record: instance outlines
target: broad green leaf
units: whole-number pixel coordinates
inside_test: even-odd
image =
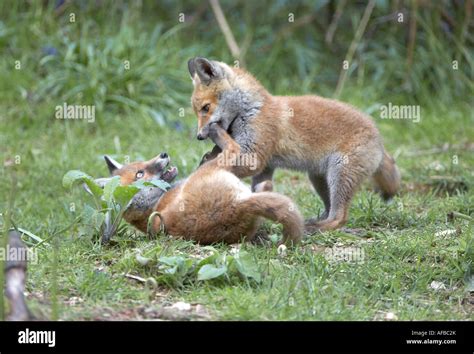
[[[183,263],[184,262],[184,258],[180,256],[172,256],[168,257],[161,257],[157,260],[160,264],[158,268],[159,268],[159,270],[165,274],[170,275],[175,275],[178,271],[178,270]],[[176,280],[175,277],[172,279]]]
[[[152,183],[151,184],[163,190],[164,191],[168,191],[171,186],[170,184],[165,181],[157,179],[154,179],[148,182]]]
[[[218,258],[219,258],[219,254],[218,250],[211,246],[205,246],[200,249],[204,250],[211,251],[211,255],[208,256],[208,257],[201,259],[197,265],[197,267],[198,269],[202,267],[203,265],[208,264],[215,264]]]
[[[147,186],[151,186],[152,184],[150,182],[142,180],[141,178],[140,180],[135,181],[132,185],[141,189]]]
[[[95,209],[88,205],[85,205],[84,209],[82,213],[83,227],[83,232],[91,237],[99,231],[105,219],[105,214]]]
[[[238,271],[245,277],[252,278],[258,282],[261,280],[261,275],[259,271],[258,266],[253,258],[249,253],[244,251],[241,251],[234,257]]]
[[[139,180],[133,183],[133,185],[141,189],[148,186],[152,186],[157,187],[164,191],[168,191],[171,186],[170,184],[165,181],[158,179],[154,179],[147,181]]]
[[[161,257],[157,260],[161,263],[171,266],[173,266],[181,264],[184,260],[185,259],[181,256],[164,256],[166,257]]]
[[[216,261],[219,255],[217,252],[216,252],[205,258],[200,260],[197,266],[197,268],[201,268],[203,266],[207,264],[212,264],[216,263]]]
[[[161,257],[157,260],[162,264],[159,267],[160,270],[167,274],[176,274],[178,278],[185,277],[194,267],[195,260],[189,258],[185,258],[181,256],[172,256],[170,257]]]
[[[63,178],[63,186],[69,190],[74,184],[82,183],[86,183],[93,195],[98,198],[98,197],[102,196],[103,192],[102,188],[96,183],[92,177],[79,170],[71,170],[66,173]]]
[[[82,182],[86,178],[91,178],[90,176],[78,170],[71,170],[66,173],[63,178],[63,186],[68,189],[72,187],[72,185],[76,182]]]
[[[116,189],[120,184],[120,178],[119,176],[115,176],[109,181],[108,181],[104,188],[103,192],[104,198],[107,204],[110,205],[113,200],[114,193]]]
[[[219,254],[216,260],[216,264],[220,265],[221,264],[229,264],[233,261],[234,257],[233,256],[228,254],[224,252],[225,253]]]
[[[137,187],[133,185],[122,186],[120,185],[121,186],[116,186],[116,187],[113,193],[115,201],[123,208],[126,206],[133,197],[140,189]]]
[[[180,268],[180,274],[183,276],[187,275],[190,271],[194,268],[195,260],[188,258],[189,259],[185,259]]]
[[[104,222],[105,218],[105,214],[104,214],[100,212],[96,212],[93,217],[92,220],[91,227],[92,225],[95,229],[96,230],[100,230],[101,227]]]
[[[95,213],[97,213],[96,209],[92,208],[90,205],[86,204],[82,213],[82,220],[84,224],[88,224],[89,226],[92,222],[93,217],[94,218]]]
[[[227,267],[224,265],[220,267],[216,267],[215,265],[207,264],[206,264],[198,270],[198,280],[206,280],[213,279],[219,277],[227,272]]]
[[[164,274],[172,275],[176,274],[177,270],[178,270],[178,266],[168,267],[164,266],[166,267],[161,266],[160,269]]]

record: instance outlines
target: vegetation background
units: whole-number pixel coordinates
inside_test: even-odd
[[[4,229],[11,219],[26,232],[22,239],[39,254],[39,262],[29,266],[26,299],[37,318],[68,319],[140,319],[144,318],[314,320],[413,320],[472,319],[474,282],[472,272],[473,255],[474,179],[473,53],[474,43],[473,2],[469,0],[271,1],[6,1],[0,2],[0,210]],[[344,100],[371,114],[401,169],[404,183],[399,197],[387,206],[366,185],[353,202],[349,226],[366,230],[363,238],[337,231],[310,236],[299,249],[280,255],[274,245],[242,245],[261,277],[259,282],[226,275],[207,281],[197,280],[183,263],[215,254],[221,260],[236,252],[235,247],[217,245],[212,249],[162,236],[152,241],[125,225],[110,245],[101,245],[81,222],[87,197],[81,190],[65,191],[60,180],[68,170],[79,169],[99,178],[107,173],[102,157],[106,153],[120,161],[146,159],[167,150],[183,177],[193,171],[210,144],[196,141],[196,120],[189,104],[192,87],[186,63],[192,56],[203,56],[246,67],[273,93],[296,95],[312,93]],[[275,189],[294,198],[307,218],[320,212],[323,204],[312,192],[307,177],[297,172],[277,171]],[[95,122],[55,119],[55,106],[66,104],[95,106]],[[380,108],[389,104],[420,106],[422,120],[380,118]],[[335,260],[336,250],[356,249],[364,258],[357,262]],[[176,267],[157,266],[164,256],[175,257]],[[143,266],[136,254],[153,259],[154,265]],[[264,225],[272,234],[281,235],[278,225]],[[218,24],[220,7],[229,28]]]

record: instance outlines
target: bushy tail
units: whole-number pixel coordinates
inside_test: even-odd
[[[383,159],[380,165],[374,174],[373,178],[377,186],[379,192],[381,196],[385,201],[389,200],[396,194],[400,187],[401,176],[398,168],[395,163],[395,161],[385,150]]]
[[[244,210],[249,213],[270,219],[283,225],[283,242],[288,242],[289,241],[295,244],[301,241],[304,228],[304,221],[297,207],[290,198],[274,192],[262,192],[253,194],[244,200],[241,205]]]

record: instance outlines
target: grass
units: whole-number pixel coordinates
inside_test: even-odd
[[[5,54],[0,63],[0,120],[1,162],[10,161],[14,165],[0,170],[0,211],[5,214],[10,189],[9,174],[15,168],[18,181],[13,219],[17,225],[46,241],[40,244],[25,235],[25,241],[38,251],[39,262],[28,267],[27,299],[37,317],[63,320],[169,318],[160,310],[180,301],[192,304],[194,313],[185,313],[184,318],[239,320],[384,320],[390,312],[400,320],[469,320],[473,315],[468,285],[474,257],[472,219],[474,215],[473,174],[474,157],[472,153],[474,130],[471,102],[464,95],[444,100],[431,94],[440,82],[428,83],[414,96],[386,80],[374,81],[360,66],[348,81],[341,99],[372,113],[385,141],[387,149],[395,155],[403,176],[402,192],[389,204],[385,204],[366,185],[356,196],[352,205],[348,227],[366,229],[365,237],[356,237],[340,231],[328,232],[307,238],[302,246],[280,257],[275,245],[241,245],[254,258],[262,277],[260,284],[237,278],[219,281],[199,281],[191,279],[182,285],[159,284],[151,287],[124,275],[131,274],[145,278],[160,276],[156,267],[142,267],[134,255],[202,257],[208,250],[194,243],[161,237],[152,241],[129,226],[108,245],[103,246],[86,236],[79,236],[80,226],[76,221],[87,199],[82,190],[65,191],[60,184],[65,171],[78,169],[98,177],[108,173],[101,156],[108,154],[120,160],[146,159],[167,150],[183,178],[196,168],[201,156],[211,145],[195,140],[196,121],[189,103],[192,86],[186,68],[187,58],[199,54],[229,59],[220,36],[204,43],[187,40],[194,33],[184,25],[166,26],[146,18],[138,23],[133,8],[123,16],[113,6],[108,13],[99,12],[94,16],[83,16],[76,25],[68,23],[66,16],[55,17],[38,2],[27,13],[13,7],[16,17],[2,18],[0,25],[0,47]],[[246,60],[249,68],[275,94],[329,93],[334,86],[321,85],[309,76],[301,79],[282,63],[281,78],[268,71],[278,70],[277,62],[284,60],[281,46],[267,59]],[[321,212],[322,205],[303,174],[281,170],[276,173],[276,190],[293,198],[307,218]],[[379,119],[377,106],[388,102],[421,105],[421,122]],[[96,122],[57,120],[53,108],[64,103],[96,105]],[[334,261],[327,255],[336,250],[350,247],[364,256],[362,262]],[[280,235],[280,227],[268,223],[264,226],[274,234]],[[232,246],[216,245],[218,253],[231,253]],[[204,306],[207,315],[200,317],[195,311],[197,304]],[[328,80],[317,66],[313,75]],[[367,55],[365,68],[378,58]],[[14,60],[21,60],[21,70],[14,70]],[[442,93],[450,91],[447,83],[439,88]],[[124,60],[130,60],[130,70],[123,69]],[[439,282],[444,285],[436,291],[432,282]],[[308,57],[318,59],[314,49]],[[439,233],[446,230],[458,230],[449,234]],[[394,71],[395,60],[388,69]],[[104,24],[108,15],[111,23]]]

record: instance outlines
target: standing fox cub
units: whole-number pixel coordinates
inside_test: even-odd
[[[216,124],[223,128],[241,148],[243,154],[252,154],[257,162],[253,165],[243,164],[233,166],[232,172],[240,178],[252,176],[252,189],[257,191],[263,182],[266,190],[271,189],[271,180],[275,168],[285,168],[308,172],[311,183],[324,202],[325,210],[320,218],[307,220],[306,227],[309,232],[335,229],[346,223],[351,200],[356,190],[366,178],[372,176],[383,198],[390,199],[400,187],[400,175],[394,160],[384,149],[381,137],[375,125],[368,116],[349,105],[338,101],[315,96],[272,96],[250,73],[238,68],[233,68],[223,63],[202,58],[193,58],[188,61],[188,67],[193,83],[192,106],[198,118],[198,140],[208,139]],[[217,146],[202,159],[207,161],[216,157],[220,150]]]
[[[162,229],[174,236],[197,241],[203,245],[217,242],[236,243],[243,239],[250,241],[255,235],[262,217],[270,219],[283,225],[283,241],[294,245],[300,241],[303,233],[303,219],[297,208],[290,199],[280,194],[271,192],[262,192],[252,193],[250,188],[229,171],[229,165],[224,159],[215,159],[203,165],[186,179],[175,183],[169,191],[165,192],[158,188],[147,187],[136,194],[124,214],[126,220],[143,232],[147,232],[148,220],[151,214],[156,211],[160,214],[152,220],[152,231],[156,232]],[[176,167],[168,168],[169,158],[165,152],[147,162],[137,162],[123,166],[107,156],[105,158],[112,176],[120,176],[121,184],[127,185],[139,180],[145,181],[158,178],[170,183],[177,175]],[[219,142],[219,146],[230,154],[239,154],[239,147],[222,128],[216,127],[213,131],[215,140]],[[101,179],[101,184],[105,183],[107,179]]]

